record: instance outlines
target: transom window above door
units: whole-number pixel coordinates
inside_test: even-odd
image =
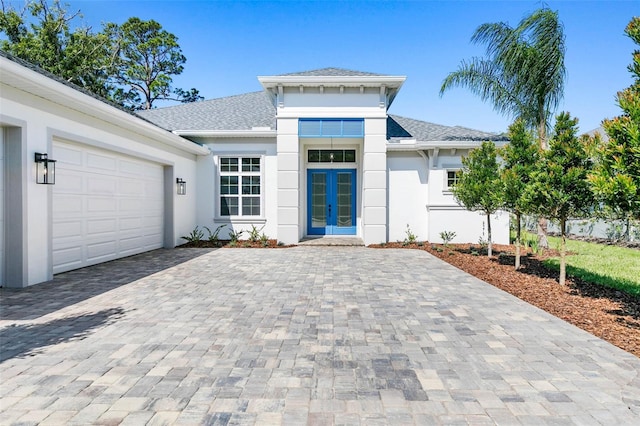
[[[352,163],[356,162],[356,158],[355,149],[338,150],[334,149],[323,150],[317,149],[309,149],[308,152],[308,157],[307,161],[310,163]]]
[[[304,118],[299,120],[299,137],[326,137],[339,138],[364,137],[364,119],[308,119]]]

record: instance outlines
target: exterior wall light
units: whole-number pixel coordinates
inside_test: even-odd
[[[186,180],[185,182],[182,178],[178,178],[176,179],[177,189],[177,194],[180,195],[186,195]]]
[[[56,160],[49,159],[47,153],[35,153],[36,173],[36,184],[55,184],[55,166]]]

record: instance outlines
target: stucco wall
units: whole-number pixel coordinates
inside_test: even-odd
[[[389,191],[388,195],[389,201],[389,241],[403,241],[407,236],[407,224],[413,234],[417,236],[419,240],[426,240],[428,236],[428,216],[427,212],[428,196],[428,171],[425,159],[415,152],[406,153],[389,153],[387,157],[388,169]]]
[[[164,218],[172,218],[173,236],[164,244],[170,246],[181,243],[179,236],[190,231],[196,223],[196,192],[193,186],[196,180],[196,155],[161,143],[131,129],[109,123],[93,115],[96,111],[82,110],[72,103],[62,105],[23,90],[2,83],[1,92],[2,114],[0,118],[0,125],[22,135],[4,142],[19,144],[22,155],[18,164],[10,164],[11,168],[23,170],[25,180],[23,188],[24,205],[15,207],[24,210],[24,231],[20,237],[22,241],[18,242],[15,237],[6,241],[8,251],[24,242],[26,249],[24,259],[26,271],[23,277],[7,277],[7,286],[22,287],[52,279],[52,261],[51,257],[52,227],[51,208],[53,188],[47,185],[38,185],[35,181],[35,164],[33,160],[35,152],[46,152],[54,160],[53,140],[59,138],[76,143],[89,145],[137,157],[163,165],[173,172],[167,175],[175,182],[175,177],[180,177],[192,184],[185,196],[176,196],[173,200],[173,211]],[[70,91],[67,87],[61,86],[61,90]],[[131,122],[139,120],[131,116]]]
[[[278,197],[278,159],[276,151],[276,140],[271,138],[200,138],[197,141],[208,146],[212,153],[210,157],[200,157],[198,163],[198,181],[197,222],[200,227],[206,226],[213,230],[222,225],[226,225],[220,232],[219,238],[223,239],[228,237],[230,231],[250,231],[253,226],[261,229],[270,238],[278,238],[278,223],[277,219],[278,209],[277,201]],[[231,219],[219,216],[219,199],[220,195],[218,169],[219,156],[230,156],[259,155],[263,158],[263,168],[261,178],[263,215],[253,218]],[[241,238],[247,238],[246,232]]]

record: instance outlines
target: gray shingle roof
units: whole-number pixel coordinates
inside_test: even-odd
[[[335,77],[352,76],[381,76],[385,74],[374,73],[358,71],[340,68],[332,67],[325,68],[319,69],[300,72],[282,74],[279,76],[331,76]]]
[[[137,112],[140,116],[167,130],[250,130],[254,127],[269,127],[275,130],[275,108],[266,92],[260,91],[240,95],[195,102],[168,107],[148,110]]]
[[[265,127],[276,128],[275,119],[276,112],[275,108],[266,92],[254,92],[245,94],[137,112],[140,116],[167,130],[212,130],[216,131],[233,130],[250,130],[255,127]],[[446,126],[390,114],[387,123],[387,139],[391,140],[406,139],[415,139],[419,141],[482,141],[486,140],[501,141],[507,140],[505,136],[457,126]]]
[[[436,124],[395,115],[389,115],[387,122],[387,140],[393,140],[413,138],[419,141],[483,141],[487,140],[498,141],[508,141],[507,137],[503,135],[476,130],[459,126],[448,126]]]

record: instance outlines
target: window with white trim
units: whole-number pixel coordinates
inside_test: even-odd
[[[224,217],[237,216],[241,217],[256,216],[261,216],[262,210],[262,190],[261,157],[257,156],[226,156],[224,157],[219,157],[219,172],[220,216]]]
[[[446,185],[445,190],[449,190],[457,184],[460,176],[460,170],[447,170]]]

